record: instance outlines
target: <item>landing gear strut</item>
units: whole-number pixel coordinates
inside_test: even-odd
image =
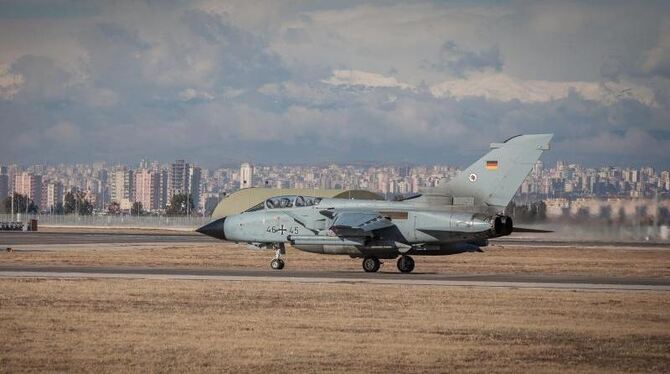
[[[275,250],[275,257],[271,262],[271,268],[274,270],[281,270],[284,268],[285,264],[284,260],[282,258],[283,255],[285,255],[285,248],[284,243],[276,243],[272,246]]]
[[[362,265],[365,272],[377,272],[379,269],[381,264],[378,258],[374,256],[366,256],[363,260]]]
[[[412,257],[406,255],[402,255],[402,256],[398,258],[397,265],[398,268],[400,272],[404,273],[408,273],[412,272],[415,266],[415,263]]]

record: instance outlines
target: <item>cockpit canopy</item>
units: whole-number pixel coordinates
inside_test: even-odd
[[[302,207],[306,207],[316,205],[323,199],[319,197],[306,196],[292,195],[286,195],[284,196],[280,196],[272,197],[252,207],[244,212],[250,212],[265,209],[263,208],[272,209],[285,208]]]

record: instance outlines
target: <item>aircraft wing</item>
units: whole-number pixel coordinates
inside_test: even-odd
[[[333,219],[333,223],[330,229],[339,236],[349,237],[364,236],[372,236],[373,231],[382,229],[394,226],[390,219],[386,218],[376,212],[354,212],[331,210],[321,211],[323,215]]]

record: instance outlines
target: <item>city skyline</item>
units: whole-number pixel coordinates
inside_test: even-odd
[[[301,2],[285,1],[101,2],[54,0],[49,2],[9,0],[0,4],[0,159],[26,163],[104,161],[124,164],[143,157],[168,162],[180,154],[210,168],[233,163],[344,163],[356,160],[397,163],[466,165],[491,144],[522,133],[555,133],[551,150],[543,158],[549,163],[564,159],[590,166],[609,164],[667,168],[670,164],[670,17],[670,3],[662,1],[554,2],[433,2]]]
[[[14,164],[6,165],[0,164],[0,200],[14,192],[27,196],[43,212],[54,212],[60,209],[68,192],[81,193],[84,199],[90,203],[94,212],[120,211],[130,212],[137,203],[141,203],[142,210],[151,213],[166,212],[175,195],[185,194],[193,205],[193,214],[204,214],[211,211],[222,198],[240,189],[254,187],[313,189],[361,189],[379,193],[388,198],[419,193],[436,186],[443,180],[452,178],[460,172],[460,168],[452,165],[395,165],[371,166],[332,164],[327,166],[305,165],[256,165],[245,163],[232,167],[210,169],[202,168],[195,163],[179,159],[167,164],[156,161],[141,160],[132,165],[108,165],[101,162],[89,164],[32,165],[25,167]],[[551,165],[539,160],[517,191],[515,200],[520,202],[549,201],[559,211],[571,200],[583,198],[660,198],[664,200],[670,198],[670,171],[648,167],[638,168],[611,166],[592,168],[562,161]]]

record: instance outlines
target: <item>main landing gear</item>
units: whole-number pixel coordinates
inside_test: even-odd
[[[404,273],[408,273],[412,272],[415,266],[415,263],[412,257],[405,255],[403,255],[398,258],[397,262],[397,266],[400,272]]]
[[[403,255],[398,258],[397,262],[397,266],[400,272],[405,273],[409,273],[413,271],[415,266],[415,263],[412,257],[405,255]],[[363,259],[362,266],[365,272],[377,272],[380,268],[381,262],[377,257],[373,256],[367,256]]]
[[[276,243],[272,246],[275,250],[275,257],[271,262],[271,268],[274,270],[281,270],[284,268],[285,264],[284,260],[282,258],[285,254],[285,248],[284,243]]]

